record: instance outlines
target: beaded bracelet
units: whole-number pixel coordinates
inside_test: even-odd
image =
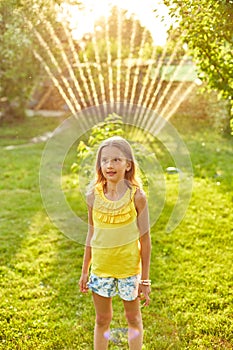
[[[151,284],[151,280],[140,280],[139,284],[146,286],[150,286]]]

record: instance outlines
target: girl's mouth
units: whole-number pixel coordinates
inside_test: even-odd
[[[110,171],[112,172],[107,172],[107,174],[108,176],[112,176],[116,174],[116,172]]]

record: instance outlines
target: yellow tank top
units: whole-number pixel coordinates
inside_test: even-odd
[[[121,199],[117,201],[108,200],[105,196],[101,185],[97,185],[95,189],[95,198],[93,206],[93,215],[94,231],[91,243],[92,251],[92,272],[96,275],[102,277],[107,277],[124,278],[135,275],[140,273],[140,255],[139,232],[137,225],[137,214],[134,203],[134,196],[136,191],[136,187],[128,188],[127,190]]]

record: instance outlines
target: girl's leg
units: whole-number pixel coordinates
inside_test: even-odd
[[[123,300],[124,304],[126,319],[127,319],[129,332],[128,333],[129,349],[134,350],[141,350],[142,348],[143,336],[143,331],[142,318],[140,308],[140,302],[138,298],[132,301],[127,301]]]
[[[96,314],[96,318],[94,334],[94,350],[106,350],[108,346],[108,333],[110,329],[110,324],[112,317],[112,299],[110,298],[100,296],[97,294],[93,292],[93,298]]]

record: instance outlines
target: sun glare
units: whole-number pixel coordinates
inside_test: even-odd
[[[155,44],[161,46],[165,45],[167,37],[167,30],[172,22],[171,18],[169,16],[167,7],[163,3],[162,1],[148,0],[140,1],[142,0],[133,0],[129,1],[121,0],[103,0],[99,1],[89,0],[84,0],[82,9],[77,5],[70,5],[64,2],[61,6],[63,12],[59,14],[60,19],[65,18],[69,21],[73,37],[76,40],[81,40],[85,34],[93,32],[95,23],[96,20],[103,16],[108,17],[110,13],[112,6],[118,6],[118,7],[126,10],[140,21],[142,26],[144,26],[150,31]]]

